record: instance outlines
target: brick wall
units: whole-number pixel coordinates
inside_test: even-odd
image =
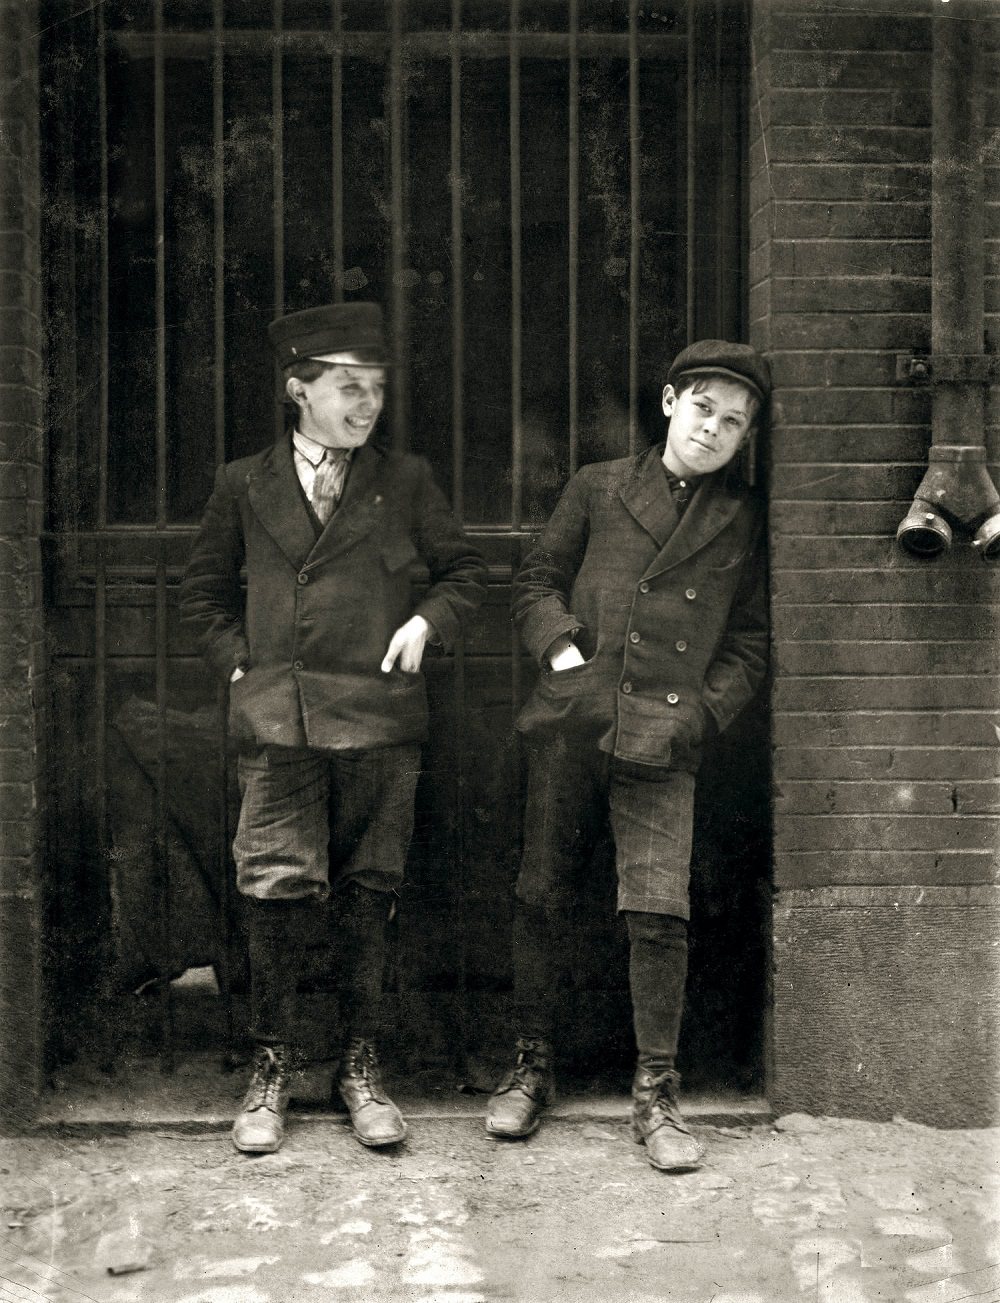
[[[772,357],[777,390],[770,468],[775,673],[773,702],[775,851],[773,1099],[778,1108],[967,1125],[996,1121],[1000,826],[1000,568],[990,569],[964,542],[938,561],[916,561],[899,550],[893,536],[926,467],[931,397],[895,382],[895,354],[930,348],[932,0],[881,0],[860,9],[852,0],[757,0],[754,8],[751,100],[751,338]],[[973,6],[990,51],[984,60],[994,163],[997,159],[1000,7],[983,0]],[[997,238],[988,247],[987,303],[997,310]],[[996,479],[1000,406],[993,390],[988,434]],[[988,194],[998,200],[998,168],[989,166]],[[995,201],[987,223],[1000,236]]]
[[[42,515],[42,422],[39,245],[37,15],[34,0],[0,0],[0,561],[0,1128],[12,1129],[30,1120],[41,1079],[41,888],[40,813],[43,766],[42,701],[45,693],[39,543]]]

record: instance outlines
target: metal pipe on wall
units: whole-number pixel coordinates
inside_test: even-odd
[[[933,21],[932,110],[932,352],[929,358],[902,359],[903,378],[933,385],[932,436],[928,470],[896,535],[899,543],[916,557],[939,556],[952,542],[953,524],[973,532],[973,544],[987,561],[1000,561],[1000,497],[985,466],[985,390],[991,376],[991,360],[984,355],[984,267],[985,199],[983,156],[985,137],[985,84],[981,54],[983,34],[975,17],[976,0],[953,0],[935,5]]]

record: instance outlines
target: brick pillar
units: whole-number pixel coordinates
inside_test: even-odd
[[[42,526],[42,339],[40,293],[37,11],[35,0],[0,0],[0,1128],[10,1131],[31,1122],[42,1078],[41,883],[41,824],[43,765],[43,700],[46,691],[41,596],[40,533]]]
[[[772,357],[777,390],[770,454],[771,534],[775,676],[773,705],[775,874],[772,1100],[778,1108],[878,1118],[899,1115],[937,1125],[983,1125],[997,1121],[1000,810],[1000,578],[963,542],[937,561],[919,561],[899,551],[893,536],[925,469],[930,433],[930,397],[896,382],[895,355],[929,348],[932,275],[930,193],[932,6],[924,0],[858,7],[853,0],[754,0],[751,94],[751,338]],[[1000,7],[985,0],[974,7],[988,53],[980,95],[997,84]],[[998,408],[994,389],[988,437],[996,473]],[[996,218],[997,169],[987,170]],[[987,99],[997,127],[998,100]]]

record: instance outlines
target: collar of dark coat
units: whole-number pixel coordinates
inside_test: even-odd
[[[346,551],[374,528],[381,517],[380,508],[382,497],[376,490],[385,455],[376,445],[364,444],[354,455],[342,498],[324,530],[317,539],[304,499],[294,464],[291,436],[285,433],[264,455],[258,471],[250,477],[248,499],[260,522],[295,567],[300,568],[308,563]]]
[[[697,489],[686,512],[679,518],[661,463],[664,445],[660,443],[631,461],[619,485],[619,495],[624,505],[642,527],[653,537],[661,551],[647,574],[658,573],[679,563],[707,544],[729,524],[739,511],[743,497],[727,488],[725,470],[705,477]]]

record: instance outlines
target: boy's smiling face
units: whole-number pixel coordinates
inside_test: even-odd
[[[745,385],[721,377],[709,376],[699,380],[697,386],[683,387],[679,394],[668,384],[663,393],[663,410],[669,421],[666,446],[663,457],[664,464],[674,474],[681,477],[706,475],[722,468],[730,461],[752,432],[758,404],[756,398]]]
[[[352,363],[330,364],[316,380],[308,383],[293,378],[287,382],[287,391],[299,408],[298,427],[301,433],[325,446],[337,448],[355,448],[364,444],[371,434],[384,405],[386,374],[384,367]]]

